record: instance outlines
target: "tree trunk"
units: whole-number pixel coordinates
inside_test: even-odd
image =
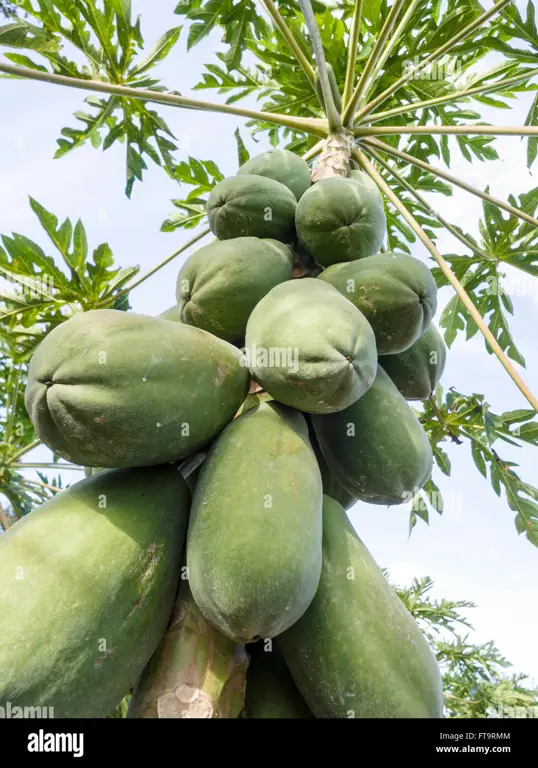
[[[157,650],[143,673],[132,698],[128,713],[128,718],[237,718],[243,709],[246,684],[246,672],[249,660],[244,646],[235,643],[208,625],[193,600],[187,579],[181,583],[168,628]]]

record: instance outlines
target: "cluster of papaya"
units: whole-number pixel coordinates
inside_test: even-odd
[[[49,333],[31,359],[25,403],[40,440],[59,456],[86,467],[87,478],[45,503],[0,537],[0,704],[54,707],[55,716],[102,717],[132,689],[129,717],[442,717],[439,667],[422,633],[351,526],[345,512],[356,500],[385,505],[404,503],[428,481],[433,463],[429,441],[407,400],[426,398],[434,391],[446,361],[442,339],[431,323],[436,308],[436,287],[428,266],[405,254],[379,253],[387,229],[383,201],[376,187],[361,172],[312,184],[309,165],[289,151],[271,151],[251,160],[213,189],[208,202],[209,223],[217,240],[193,254],[182,267],[177,281],[177,306],[157,318],[105,309],[76,315]],[[298,253],[317,267],[313,273],[297,270]]]

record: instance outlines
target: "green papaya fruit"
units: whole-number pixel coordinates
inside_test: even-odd
[[[296,220],[297,232],[300,242],[317,263],[325,267],[338,263],[362,259],[378,252],[382,244],[386,231],[386,217],[383,202],[379,193],[373,193],[368,187],[350,178],[334,178],[325,179],[314,184],[303,196],[297,205]]]
[[[0,706],[53,707],[53,717],[105,717],[133,686],[158,645],[168,622],[178,585],[190,497],[189,490],[179,473],[168,465],[153,468],[113,470],[85,479],[62,492],[16,523],[0,539],[0,635],[3,643],[0,658]]]
[[[322,453],[335,477],[346,490],[364,502],[389,506],[409,502],[431,476],[433,457],[429,440],[418,419],[383,369],[379,366],[374,384],[362,398],[345,410],[335,414],[312,417],[312,422]]]
[[[236,644],[207,624],[193,600],[187,581],[182,579],[170,622],[157,650],[142,675],[132,695],[127,718],[161,719],[184,718],[237,718],[243,710],[245,699],[246,673],[249,661],[244,645]]]
[[[176,292],[179,311],[183,322],[209,332],[231,343],[244,341],[248,318],[257,304],[273,287],[292,278],[293,266],[293,255],[290,249],[280,241],[251,237],[242,237],[229,240],[217,241],[196,251],[185,263],[179,273]]]
[[[324,497],[323,524],[323,565],[319,588],[313,601],[303,616],[278,638],[287,664],[299,690],[316,718],[441,718],[443,711],[442,680],[437,662],[422,632],[377,565],[371,555],[350,524],[342,507],[332,499]]]
[[[249,377],[240,351],[223,341],[199,329],[157,318],[111,310],[96,310],[77,315],[56,328],[41,342],[30,362],[25,401],[27,409],[41,441],[65,459],[84,466],[127,467],[153,465],[183,458],[205,446],[232,420],[248,391]]]
[[[157,316],[160,318],[168,320],[173,322],[177,322],[181,323],[182,321],[180,308],[174,306]]]
[[[305,278],[284,283],[274,288],[261,300],[252,313],[247,325],[245,354],[253,377],[277,400],[300,410],[311,413],[330,413],[345,408],[367,392],[375,377],[377,366],[377,351],[372,329],[362,314],[333,287],[314,278]]]
[[[428,266],[419,260],[405,254],[390,252],[382,253],[346,264],[333,265],[319,275],[318,279],[329,283],[335,287],[363,313],[372,326],[376,338],[378,353],[382,355],[397,354],[406,350],[425,333],[435,314],[437,307],[437,290],[436,283]]]
[[[311,171],[306,161],[299,156],[287,150],[270,150],[250,159],[239,168],[238,175],[255,175],[269,178],[279,182],[291,190],[298,201],[304,193],[311,185]]]
[[[426,332],[408,349],[400,354],[381,356],[378,361],[406,400],[425,400],[434,392],[443,374],[446,362],[447,353],[445,344],[441,335],[435,326],[431,324]]]
[[[329,82],[335,106],[338,113],[342,113],[342,100],[334,70],[331,64],[327,62],[326,64]],[[326,115],[326,111],[325,100],[323,94],[319,72],[318,68],[316,66],[315,73],[315,88],[321,107]]]
[[[264,641],[249,645],[250,662],[247,673],[246,684],[245,717],[249,719],[256,719],[297,718],[309,719],[313,716],[300,694],[287,667],[282,654],[275,641],[271,643],[271,648],[266,650]]]
[[[310,419],[308,419],[309,439],[317,459],[321,474],[324,494],[334,499],[346,510],[350,509],[357,501],[357,498],[343,487],[336,478],[334,474],[330,469],[322,453],[313,427]]]
[[[299,618],[312,600],[318,585],[321,562],[321,530],[322,482],[315,456],[309,443],[306,422],[300,413],[272,401],[262,403],[235,419],[215,441],[202,468],[194,495],[187,541],[187,564],[193,597],[206,619],[225,635],[237,642],[247,643],[277,635]]]
[[[381,204],[383,204],[383,198],[380,189],[368,174],[367,174],[360,170],[351,170],[349,174],[349,178],[359,183],[369,191],[373,196],[377,196]]]
[[[295,237],[295,215],[297,204],[296,197],[290,189],[279,182],[264,176],[245,174],[225,179],[214,187],[210,194],[207,205],[208,220],[211,230],[219,240],[227,240],[242,237],[253,237],[274,239],[286,243],[292,242]]]

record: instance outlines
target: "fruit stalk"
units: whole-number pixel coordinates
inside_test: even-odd
[[[133,695],[128,714],[129,718],[169,719],[180,718],[238,718],[244,706],[245,682],[248,659],[244,646],[233,642],[207,624],[194,602],[186,579],[181,584],[168,628],[156,652],[144,672]]]

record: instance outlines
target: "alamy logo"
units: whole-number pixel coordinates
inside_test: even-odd
[[[255,343],[249,347],[242,349],[243,355],[240,362],[242,366],[250,368],[251,370],[269,368],[282,368],[286,369],[291,373],[297,373],[299,369],[299,349],[290,347],[258,347]]]
[[[39,730],[38,732],[29,734],[28,739],[28,752],[44,752],[48,753],[53,752],[67,752],[72,753],[74,757],[82,757],[84,753],[84,734],[62,733],[48,733],[43,730]]]
[[[0,719],[44,719],[54,718],[54,707],[41,707],[17,706],[8,701],[5,707],[0,706]]]

